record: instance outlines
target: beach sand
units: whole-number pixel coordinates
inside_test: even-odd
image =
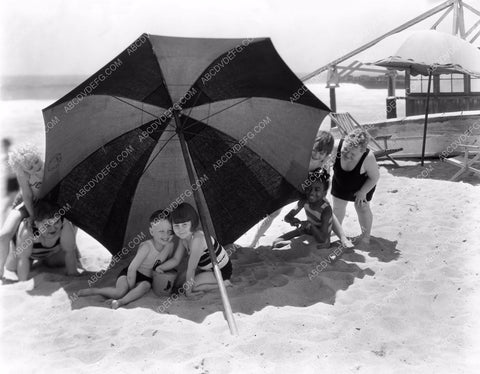
[[[416,162],[401,162],[402,168],[381,167],[381,179],[373,200],[374,220],[371,248],[343,254],[335,263],[326,264],[325,259],[333,249],[316,250],[307,237],[296,240],[290,250],[272,251],[267,247],[273,239],[290,228],[282,219],[291,206],[287,206],[273,222],[256,249],[240,248],[233,255],[233,287],[227,288],[240,336],[231,336],[223,315],[220,295],[215,291],[197,300],[170,299],[171,305],[165,308],[168,298],[158,298],[152,293],[126,307],[113,311],[101,296],[77,298],[76,291],[87,286],[94,273],[108,266],[109,254],[82,232],[78,239],[83,264],[87,271],[81,277],[69,278],[57,272],[39,273],[26,282],[0,285],[2,339],[1,346],[2,373],[258,373],[476,373],[480,367],[480,201],[480,178],[466,175],[459,183],[446,181],[457,169],[435,160],[422,167]],[[349,206],[343,227],[349,236],[359,235],[359,227],[353,206]],[[97,285],[111,285],[122,265],[118,264],[98,280]],[[244,245],[252,240],[252,230],[237,242]]]

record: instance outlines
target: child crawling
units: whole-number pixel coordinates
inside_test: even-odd
[[[284,221],[298,228],[285,234],[274,240],[273,244],[273,248],[279,248],[284,247],[290,244],[290,240],[301,235],[313,235],[318,244],[316,248],[328,248],[330,245],[330,237],[332,229],[332,208],[326,199],[326,195],[329,187],[328,175],[320,171],[309,173],[309,178],[312,182],[310,186],[305,190],[305,197],[299,200],[296,208],[292,210],[286,215]],[[295,217],[303,208],[306,211],[307,221],[301,221]]]
[[[152,238],[141,243],[135,256],[130,265],[121,271],[114,287],[96,288],[91,288],[83,289],[78,292],[78,296],[100,295],[113,299],[111,306],[114,309],[138,299],[144,295],[151,289],[152,283],[152,275],[155,267],[164,263],[173,256],[174,245],[172,241],[173,237],[172,225],[167,210],[158,210],[153,213],[149,219],[150,225],[149,231]],[[173,268],[168,266],[163,268],[164,272]]]

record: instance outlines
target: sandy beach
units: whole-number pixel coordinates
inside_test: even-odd
[[[416,162],[401,162],[401,169],[384,164],[381,168],[381,178],[373,202],[374,224],[371,248],[343,254],[336,262],[324,266],[326,257],[334,248],[319,250],[305,237],[295,241],[290,250],[272,251],[267,247],[275,237],[290,228],[282,219],[291,206],[286,206],[261,239],[257,248],[240,248],[233,255],[233,286],[228,291],[240,336],[231,336],[223,312],[219,292],[212,292],[197,300],[159,298],[152,293],[126,307],[113,311],[101,296],[78,298],[75,292],[85,287],[93,275],[108,266],[110,258],[108,253],[84,233],[77,234],[85,272],[79,277],[69,278],[58,272],[41,272],[37,269],[32,279],[22,283],[14,282],[0,286],[2,336],[1,345],[2,373],[158,373],[320,373],[475,373],[480,365],[480,275],[480,198],[480,178],[466,174],[459,183],[446,181],[456,170],[451,166],[436,160],[422,167]],[[356,236],[359,230],[353,206],[348,206],[344,227],[349,236]],[[98,279],[98,285],[110,285],[123,264],[118,264]],[[253,234],[253,229],[236,242],[241,245],[249,244]]]

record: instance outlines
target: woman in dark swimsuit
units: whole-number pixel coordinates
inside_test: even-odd
[[[341,140],[337,148],[336,157],[333,168],[334,173],[332,183],[333,209],[335,215],[341,224],[343,221],[348,201],[354,202],[362,232],[362,242],[368,244],[370,240],[370,236],[373,219],[373,214],[370,207],[370,203],[379,177],[378,165],[373,154],[367,147],[369,140],[369,136],[364,130],[356,129],[345,138]]]

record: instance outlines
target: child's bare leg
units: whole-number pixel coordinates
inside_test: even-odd
[[[208,291],[218,289],[218,283],[216,278],[213,272],[204,272],[197,274],[195,277],[195,284],[192,290],[193,292]],[[224,280],[225,285],[231,285],[230,281],[226,280],[225,282]]]
[[[355,204],[355,208],[357,212],[358,217],[362,233],[362,242],[369,245],[370,240],[370,236],[373,220],[373,214],[370,208],[370,204],[371,203],[367,202],[363,204]]]
[[[123,297],[128,291],[128,285],[126,276],[122,276],[117,279],[116,287],[93,288],[88,288],[78,291],[78,295],[81,296],[100,295],[109,298],[117,299]]]
[[[271,225],[274,219],[281,213],[281,209],[278,209],[278,210],[267,216],[261,223],[252,241],[248,247],[255,247],[260,239],[268,229]]]
[[[10,246],[10,242],[15,234],[16,231],[22,219],[22,213],[16,209],[12,209],[8,215],[0,231],[0,277],[3,277],[4,267],[9,251]]]
[[[332,196],[333,204],[333,216],[337,219],[340,226],[343,222],[345,216],[346,210],[346,208],[348,201]]]
[[[112,308],[115,309],[123,305],[125,305],[133,301],[138,299],[144,295],[151,289],[151,285],[148,281],[143,281],[138,284],[124,296],[121,298],[117,300],[113,300],[112,303]]]
[[[300,236],[304,234],[303,230],[302,230],[298,228],[297,229],[290,231],[276,239],[272,242],[272,248],[279,248],[291,244],[291,239]]]

